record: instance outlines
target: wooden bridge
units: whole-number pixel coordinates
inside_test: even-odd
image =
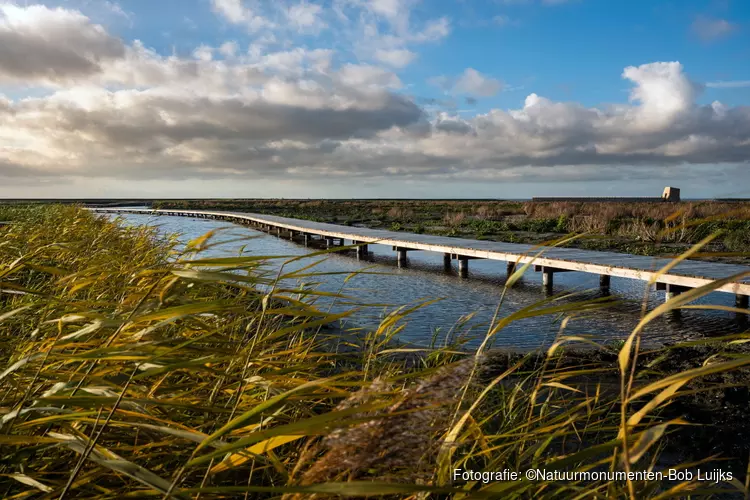
[[[325,241],[326,246],[331,247],[349,240],[357,246],[357,257],[367,256],[367,244],[376,243],[391,246],[396,253],[399,266],[406,266],[408,251],[426,251],[443,253],[445,267],[450,267],[452,260],[458,260],[459,275],[466,277],[470,259],[488,259],[506,262],[509,275],[519,265],[532,262],[536,271],[543,273],[543,285],[551,289],[554,273],[576,271],[600,275],[600,287],[608,290],[611,276],[647,281],[656,281],[656,289],[665,291],[667,300],[675,295],[720,279],[741,275],[731,282],[719,287],[717,291],[735,294],[737,307],[747,307],[750,294],[750,266],[689,260],[682,261],[665,273],[657,272],[670,263],[670,259],[609,252],[486,241],[344,226],[261,214],[201,210],[93,208],[98,212],[181,216],[224,220],[247,225],[309,244],[314,236]]]

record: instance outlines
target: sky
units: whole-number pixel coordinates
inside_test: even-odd
[[[75,197],[486,198],[526,198],[534,196],[659,196],[665,185],[680,187],[684,198],[750,197],[750,0],[69,0],[0,0],[0,197]]]

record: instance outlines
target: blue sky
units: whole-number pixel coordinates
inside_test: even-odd
[[[416,94],[437,98],[442,95],[427,83],[430,78],[440,74],[455,75],[469,67],[506,82],[510,89],[482,102],[478,108],[516,106],[532,91],[554,100],[573,100],[588,106],[622,101],[630,88],[620,77],[623,67],[657,61],[680,61],[697,82],[730,81],[750,81],[750,3],[739,0],[689,0],[660,2],[651,0],[575,0],[546,4],[538,0],[435,0],[416,3],[412,16],[424,21],[445,16],[451,19],[451,34],[440,42],[420,47],[418,60],[397,73]],[[119,3],[132,15],[132,24],[125,19],[116,20],[115,32],[128,39],[139,39],[163,53],[177,52],[188,57],[199,44],[218,46],[227,40],[236,40],[242,45],[250,45],[255,37],[242,26],[234,25],[215,15],[210,0],[132,0]],[[749,85],[734,89],[709,89],[702,98],[703,103],[719,99],[728,104],[746,104],[750,93]],[[731,29],[706,38],[699,36],[694,25],[702,18],[713,23],[731,19]],[[311,47],[331,47],[336,45],[335,33],[323,33],[320,37],[301,36],[289,41],[295,45]],[[356,56],[341,54],[345,60],[357,61]],[[329,8],[332,2],[317,2]]]
[[[344,197],[523,197],[552,194],[657,194],[665,184],[678,184],[688,197],[750,196],[750,55],[750,2],[737,0],[632,1],[608,0],[291,0],[272,2],[240,0],[0,1],[0,140],[0,196],[55,196],[61,189],[73,196],[213,196]]]

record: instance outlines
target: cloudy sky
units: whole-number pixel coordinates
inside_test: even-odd
[[[121,0],[0,1],[0,197],[400,197],[521,198],[537,195],[658,195],[665,184],[681,186],[685,197],[750,196],[750,2],[744,0]]]

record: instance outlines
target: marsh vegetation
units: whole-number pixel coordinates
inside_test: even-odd
[[[163,201],[154,203],[154,208],[185,208],[230,210],[263,213],[326,222],[402,231],[520,243],[538,244],[569,233],[586,233],[592,237],[571,241],[566,245],[597,250],[608,250],[641,255],[678,255],[711,234],[721,230],[720,235],[704,248],[702,253],[690,258],[732,262],[749,262],[744,254],[750,250],[750,203],[710,201],[673,203],[563,202],[540,202],[437,200],[196,200],[190,201]]]
[[[222,234],[207,234],[182,247],[147,227],[128,227],[76,207],[0,207],[0,266],[0,494],[7,498],[234,498],[389,495],[398,498],[566,498],[597,497],[665,498],[716,493],[746,495],[748,445],[735,437],[746,431],[750,357],[744,348],[750,335],[742,333],[644,352],[640,342],[643,329],[656,318],[682,308],[721,285],[721,281],[684,293],[650,311],[644,308],[638,327],[619,344],[591,346],[589,339],[566,336],[567,321],[609,306],[609,300],[571,301],[569,296],[551,296],[518,311],[507,312],[501,299],[482,346],[469,352],[454,344],[432,349],[414,349],[394,342],[416,303],[393,309],[375,330],[342,332],[336,327],[350,312],[333,314],[319,304],[320,297],[346,299],[346,276],[338,294],[317,290],[315,263],[326,251],[293,258],[310,262],[293,270],[267,264],[282,257],[243,253],[230,257],[205,256]],[[596,470],[634,471],[691,468],[720,463],[739,478],[728,483],[628,481],[564,482],[545,480],[484,483],[452,480],[454,469],[489,471],[539,469],[575,471]],[[559,322],[559,336],[546,351],[513,356],[486,348],[512,322],[544,314]],[[521,267],[505,284],[510,288],[527,269]],[[592,348],[583,354],[575,349],[583,343]]]

